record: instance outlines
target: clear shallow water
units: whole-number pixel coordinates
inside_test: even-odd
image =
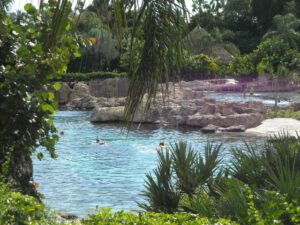
[[[56,146],[56,150],[59,156],[56,160],[50,159],[47,154],[44,160],[40,161],[34,158],[34,180],[40,184],[39,191],[46,196],[45,202],[55,209],[76,214],[82,216],[94,212],[95,206],[113,208],[113,210],[139,210],[136,201],[143,201],[141,194],[143,190],[145,175],[157,166],[156,155],[156,149],[160,141],[172,142],[183,140],[193,143],[194,148],[201,152],[207,140],[211,140],[217,142],[224,142],[225,149],[222,153],[222,159],[228,159],[229,155],[227,150],[232,146],[237,145],[242,145],[243,140],[253,140],[258,138],[246,134],[208,135],[204,135],[198,130],[184,129],[174,130],[141,125],[139,130],[125,131],[120,125],[112,124],[104,124],[98,125],[88,122],[90,112],[76,111],[57,111],[55,119],[55,124],[58,130],[64,132]],[[104,145],[98,145],[93,143],[97,136],[107,143]]]

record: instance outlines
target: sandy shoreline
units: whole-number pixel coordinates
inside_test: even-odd
[[[249,129],[247,129],[246,133],[252,133],[261,134],[269,136],[280,133],[284,132],[287,133],[292,136],[297,136],[297,132],[300,136],[300,121],[298,120],[287,118],[275,118],[273,119],[267,119],[262,122],[262,124],[257,127]]]

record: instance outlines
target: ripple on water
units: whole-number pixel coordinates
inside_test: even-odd
[[[226,149],[234,145],[240,145],[244,139],[249,139],[254,137],[243,135],[205,135],[197,130],[187,130],[181,129],[177,130],[160,128],[156,129],[152,126],[142,125],[139,130],[125,131],[121,126],[114,124],[106,124],[96,125],[88,122],[90,112],[74,111],[58,111],[54,120],[58,131],[64,131],[64,134],[56,146],[56,150],[59,156],[56,160],[52,160],[46,155],[45,160],[41,161],[34,159],[34,178],[36,182],[40,183],[40,187],[39,191],[45,195],[45,202],[55,209],[74,213],[80,216],[91,213],[96,206],[103,207],[110,207],[116,210],[140,210],[135,202],[143,200],[141,194],[144,184],[145,174],[151,171],[155,167],[157,162],[156,149],[160,141],[172,142],[183,140],[193,143],[193,146],[200,152],[208,139],[218,142],[225,142]],[[92,143],[97,137],[107,143],[104,145],[96,145]],[[228,151],[224,150],[222,153],[223,158],[228,158]]]

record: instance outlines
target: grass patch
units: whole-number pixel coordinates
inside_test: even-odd
[[[300,120],[300,111],[295,111],[292,109],[287,109],[285,110],[277,110],[279,111],[269,110],[267,112],[267,116],[270,118],[292,118],[298,120]]]

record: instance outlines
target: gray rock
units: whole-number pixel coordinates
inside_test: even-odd
[[[92,115],[90,121],[93,122],[118,122],[123,121],[125,120],[124,111],[124,107],[122,106],[118,107],[109,107],[101,108],[97,107],[93,110]]]
[[[210,124],[221,127],[227,128],[227,127],[243,125],[247,128],[258,126],[265,117],[261,114],[257,113],[253,113],[251,114],[235,114],[227,116],[209,115],[205,115],[197,114],[188,117],[186,124],[190,126],[200,127],[204,127]]]
[[[246,127],[244,125],[241,125],[237,126],[232,126],[225,128],[219,128],[218,127],[217,132],[244,132],[246,131]]]
[[[55,100],[59,102],[59,104],[65,105],[66,104],[70,101],[70,97],[72,92],[72,90],[67,83],[63,82],[61,84],[61,89],[57,91],[53,92],[55,93]]]
[[[219,128],[220,127],[210,124],[200,130],[203,132],[204,133],[215,133]]]
[[[74,214],[70,213],[59,213],[59,216],[64,219],[69,220],[74,220],[78,219],[78,216]]]
[[[201,113],[207,115],[214,114],[215,112],[216,107],[215,106],[214,104],[204,104],[201,108]]]

